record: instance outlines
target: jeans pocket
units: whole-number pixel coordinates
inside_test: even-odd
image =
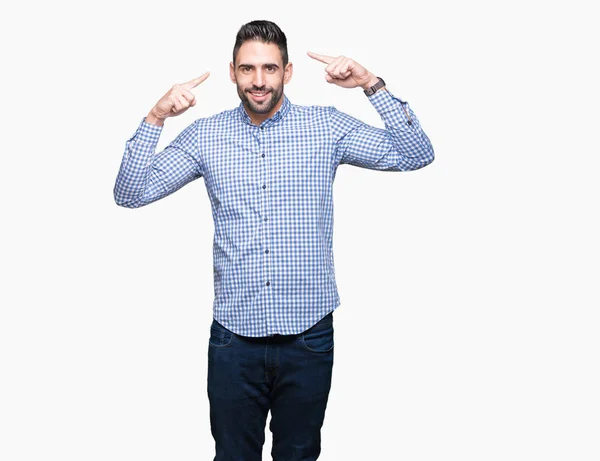
[[[214,347],[227,347],[232,343],[234,335],[232,332],[221,325],[213,319],[213,322],[210,328],[209,346]]]
[[[325,324],[318,323],[314,326],[301,334],[301,343],[306,350],[316,353],[327,353],[332,351],[334,347],[334,331],[332,322],[330,321]]]

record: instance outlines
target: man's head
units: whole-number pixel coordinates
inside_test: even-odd
[[[254,123],[259,123],[274,114],[281,107],[283,92],[283,86],[291,80],[293,66],[288,61],[286,36],[277,25],[269,21],[253,21],[242,26],[237,34],[233,54],[233,61],[230,65],[230,77],[237,87],[238,94]]]

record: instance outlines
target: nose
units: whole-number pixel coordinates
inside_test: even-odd
[[[260,88],[265,85],[265,80],[263,72],[261,69],[258,69],[254,74],[253,82],[252,82],[255,87]]]

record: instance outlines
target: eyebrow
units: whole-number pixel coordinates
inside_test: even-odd
[[[263,67],[272,67],[279,68],[279,66],[275,63],[266,63],[261,66]],[[255,68],[255,66],[251,64],[246,64],[242,63],[238,65],[238,68],[244,67],[253,68],[251,69]]]

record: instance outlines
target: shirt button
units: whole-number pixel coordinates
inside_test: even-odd
[[[265,217],[264,220],[265,221],[267,221],[269,219]]]
[[[262,188],[265,189],[266,189],[266,185],[263,185]]]
[[[268,248],[266,251],[265,249],[265,253],[268,254],[269,252]]]
[[[270,282],[268,280],[266,283],[266,286],[270,286]]]
[[[262,157],[264,158],[265,156],[264,152],[261,156]]]

